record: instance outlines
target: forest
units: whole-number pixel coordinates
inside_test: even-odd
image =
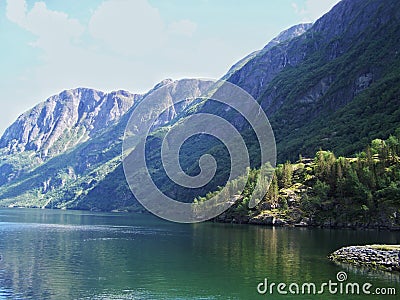
[[[259,169],[250,169],[248,179],[243,191],[238,195],[234,195],[235,203],[230,209],[216,218],[216,221],[244,223],[269,223],[270,217],[274,217],[278,225],[294,225],[298,224],[331,227],[356,227],[387,228],[396,229],[400,224],[400,129],[398,129],[387,140],[375,139],[364,150],[353,157],[337,157],[333,152],[320,149],[313,158],[306,158],[300,157],[295,163],[287,162],[276,167],[274,171],[268,188],[264,191],[265,195],[257,206],[251,209],[248,207],[249,199],[255,188],[257,180],[264,180],[258,175]],[[217,191],[195,199],[195,203],[205,201],[218,194]],[[244,179],[240,178],[227,184],[229,189],[234,191],[238,181]]]

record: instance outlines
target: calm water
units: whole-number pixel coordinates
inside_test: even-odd
[[[322,295],[297,295],[281,296],[274,294],[258,295],[256,286],[267,277],[269,282],[301,283],[308,282],[322,283],[329,280],[336,281],[336,273],[344,270],[348,276],[347,282],[372,283],[374,287],[395,287],[400,295],[399,277],[385,273],[378,273],[335,265],[325,258],[330,252],[344,245],[374,243],[400,243],[400,233],[366,231],[271,228],[255,226],[203,223],[205,224],[188,225],[169,223],[147,215],[97,213],[49,210],[0,209],[0,299],[289,299],[362,299],[362,296],[346,296],[330,295],[327,291]],[[368,296],[367,299],[396,299],[396,296]]]

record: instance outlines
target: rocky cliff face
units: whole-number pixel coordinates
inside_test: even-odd
[[[124,91],[118,91],[109,93],[105,93],[96,90],[83,88],[78,88],[71,90],[67,90],[51,97],[20,116],[5,132],[0,141],[0,147],[4,149],[6,153],[11,154],[19,153],[25,151],[35,151],[42,157],[53,156],[62,152],[86,140],[111,124],[117,122],[132,106],[142,96]]]
[[[321,55],[325,63],[331,61],[347,52],[355,43],[359,39],[368,39],[368,32],[367,28],[372,26],[376,28],[385,26],[391,18],[391,12],[395,6],[393,1],[377,1],[343,0],[328,13],[313,24],[303,24],[295,26],[282,33],[268,44],[245,64],[230,76],[229,81],[238,85],[245,89],[255,98],[263,97],[263,101],[271,102],[272,101],[263,95],[271,82],[279,73],[285,69],[297,67],[301,63],[306,62],[311,59],[315,60],[317,53]],[[270,97],[274,97],[273,93]]]
[[[164,104],[154,108],[150,113],[160,115],[153,130],[172,121],[197,97],[209,89],[210,85],[198,80],[184,80],[174,81],[168,78],[157,85],[145,95],[135,95],[123,91],[113,92],[108,94],[88,89],[80,89],[65,91],[48,99],[20,117],[6,132],[2,138],[3,151],[7,151],[0,163],[0,204],[11,206],[62,207],[107,210],[132,205],[133,198],[126,186],[122,172],[111,178],[107,176],[117,169],[121,171],[121,159],[122,140],[126,125],[132,112],[144,97],[161,87],[167,85],[162,96],[169,101],[159,100]],[[99,203],[88,201],[86,196],[103,184],[105,189]],[[109,201],[110,194],[118,195],[119,200]],[[164,103],[185,100],[169,107]],[[40,159],[46,152],[48,156],[53,155],[51,159]],[[63,148],[59,147],[60,140],[66,140]],[[72,139],[71,131],[77,132],[76,139]],[[116,184],[113,189],[108,188],[111,182]],[[181,99],[183,95],[190,96],[189,100]],[[105,178],[111,181],[104,184]],[[145,120],[149,116],[142,116]]]
[[[295,65],[302,60],[304,55],[301,52],[297,53],[298,48],[292,44],[296,39],[304,34],[313,24],[301,24],[292,27],[282,33],[270,42],[261,50],[257,52],[249,59],[244,59],[244,63],[238,62],[239,66],[233,72],[231,71],[227,80],[239,86],[244,89],[257,99],[260,95],[263,88],[283,69],[289,65]]]
[[[320,147],[332,149],[341,154],[353,154],[360,145],[350,147],[345,150],[336,148],[348,135],[346,131],[333,130],[329,135],[324,125],[326,118],[350,103],[363,97],[375,86],[381,84],[396,72],[399,60],[400,1],[363,0],[342,0],[331,11],[318,20],[308,29],[308,25],[300,31],[304,33],[260,51],[229,76],[229,81],[240,86],[257,99],[270,118],[278,144],[278,154],[281,160],[296,158],[299,153],[310,155]],[[375,114],[372,110],[363,116],[357,116],[363,119]],[[332,120],[334,130],[338,122],[338,115],[336,120]],[[313,138],[313,145],[304,143]],[[362,139],[360,135],[352,139]]]
[[[301,35],[307,31],[312,25],[311,23],[303,23],[305,24],[300,24],[293,26],[288,29],[283,31],[276,37],[269,42],[263,49],[253,52],[242,59],[238,62],[233,65],[229,70],[222,78],[222,79],[230,81],[231,76],[235,74],[240,77],[239,73],[243,76],[247,73],[246,69],[242,69],[248,62],[254,59],[263,55],[276,46],[283,43],[287,42],[292,39]],[[250,66],[246,66],[247,70],[252,69],[250,68],[258,63],[255,63]],[[238,79],[231,79],[232,83],[233,82]]]

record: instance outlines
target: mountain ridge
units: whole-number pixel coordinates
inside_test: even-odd
[[[101,183],[103,178],[121,165],[121,153],[124,130],[130,116],[130,113],[143,98],[163,86],[167,86],[165,97],[172,99],[179,98],[182,89],[189,89],[194,98],[169,107],[165,107],[165,101],[160,100],[162,107],[158,108],[160,114],[159,123],[155,125],[154,129],[166,124],[192,101],[197,96],[207,89],[208,85],[196,79],[175,81],[167,79],[159,83],[151,90],[142,96],[123,114],[119,118],[119,122],[113,122],[98,131],[94,136],[43,161],[38,158],[37,162],[21,169],[18,159],[29,153],[31,158],[25,158],[29,160],[39,153],[32,151],[25,151],[4,156],[0,164],[1,182],[1,197],[3,205],[12,206],[59,207],[108,210],[118,209],[118,201],[113,204],[107,203],[99,204],[89,207],[86,203],[81,204],[83,198],[94,188]],[[123,189],[121,193],[121,198],[126,197],[131,206],[134,197]],[[120,183],[127,189],[123,176]],[[136,202],[132,205],[139,206]]]
[[[49,156],[51,157],[62,152],[67,148],[71,148],[79,143],[82,139],[85,140],[99,131],[113,123],[118,121],[122,115],[126,113],[133,104],[142,97],[142,95],[130,93],[122,90],[105,93],[98,90],[85,88],[74,88],[76,89],[65,90],[58,94],[50,97],[19,116],[15,122],[9,127],[5,131],[3,135],[0,139],[0,148],[3,148],[7,154],[13,154],[25,151],[32,151],[39,152],[43,158],[46,158],[54,145],[61,138],[68,132],[72,131],[79,132],[80,138],[71,144],[67,144],[61,149],[55,149]]]
[[[268,115],[276,137],[279,161],[296,160],[299,154],[310,157],[320,148],[332,150],[339,155],[354,155],[375,138],[387,138],[400,123],[399,95],[400,69],[399,47],[400,43],[400,2],[373,0],[343,0],[314,24],[301,24],[285,31],[291,38],[285,38],[284,33],[278,42],[271,41],[262,49],[246,57],[234,65],[223,78],[243,88],[255,98]],[[42,135],[43,140],[29,139],[29,130],[19,135],[8,134],[4,140],[11,141],[14,135],[23,151],[6,142],[0,142],[7,155],[3,155],[0,165],[0,204],[5,205],[109,210],[118,209],[140,209],[126,183],[121,164],[121,143],[125,126],[131,112],[145,95],[138,95],[137,102],[124,102],[123,110],[117,110],[115,122],[96,123],[93,118],[86,124],[100,129],[85,131],[88,135],[86,140],[76,140],[74,146],[55,148],[57,139]],[[165,111],[148,140],[156,149],[165,133],[163,126],[180,126],[180,121],[194,113],[209,112],[231,121],[246,138],[252,158],[256,157],[255,142],[247,124],[234,113],[207,100],[195,100]],[[199,163],[193,159],[207,153],[226,156],[221,147],[207,140],[193,139],[186,144],[187,148],[182,159],[185,169],[195,174]],[[156,151],[150,151],[150,166],[167,192],[178,194],[189,201],[195,197],[180,193],[164,179]],[[168,79],[156,85],[153,90],[172,83],[171,90],[182,88],[192,89],[194,98],[209,87],[201,87],[193,81],[173,81]],[[42,147],[49,139],[53,144],[42,157],[34,145]],[[224,184],[221,176],[214,181],[213,187]],[[79,109],[75,109],[72,120],[80,120]],[[106,106],[109,113],[114,103],[111,98]],[[86,116],[90,112],[83,107]],[[67,139],[75,140],[66,134]]]
[[[343,151],[330,142],[317,126],[310,128],[312,122],[323,124],[325,118],[344,107],[355,99],[359,102],[370,86],[386,80],[392,73],[396,73],[399,62],[399,32],[400,8],[398,2],[373,0],[365,1],[354,1],[342,0],[333,9],[318,20],[305,33],[285,44],[278,45],[268,52],[255,57],[230,77],[229,81],[243,88],[255,97],[266,112],[274,129],[277,141],[279,160],[296,159],[299,154],[312,155],[320,148],[327,148],[344,155],[351,155],[360,150],[372,139],[380,136],[367,136],[363,143],[349,150]],[[339,139],[346,139],[346,133],[338,132],[334,138],[336,144],[342,143]],[[313,143],[308,146],[303,142],[312,139]],[[318,141],[313,135],[322,135]]]

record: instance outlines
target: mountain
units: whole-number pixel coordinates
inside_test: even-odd
[[[318,20],[303,34],[284,43],[279,44],[268,51],[258,53],[238,70],[231,74],[228,80],[249,92],[261,105],[268,115],[276,137],[279,160],[296,159],[299,154],[311,155],[320,148],[330,149],[341,155],[351,155],[360,150],[373,138],[387,138],[397,125],[400,118],[398,107],[399,92],[398,85],[400,73],[399,47],[400,43],[400,5],[399,1],[381,0],[342,0],[331,11]]]
[[[400,2],[387,0],[342,0],[328,13],[313,24],[300,24],[285,31],[260,50],[252,53],[234,65],[223,78],[247,91],[256,99],[268,116],[274,132],[277,145],[278,161],[297,160],[299,155],[312,157],[319,148],[332,150],[338,155],[352,156],[361,151],[375,138],[387,139],[400,125],[400,53]],[[121,163],[121,152],[123,133],[130,115],[145,96],[162,87],[168,86],[167,99],[180,99],[182,90],[191,91],[194,99],[207,91],[216,93],[219,89],[195,80],[172,81],[166,79],[143,96],[123,91],[105,93],[88,89],[69,90],[52,97],[23,115],[7,129],[0,141],[0,205],[112,210],[117,209],[140,209],[127,186]],[[206,135],[188,139],[181,152],[180,162],[187,173],[194,175],[199,172],[198,158],[207,153],[214,155],[221,171],[208,186],[196,191],[187,191],[171,183],[159,162],[161,142],[169,128],[178,127],[190,116],[197,113],[211,113],[230,121],[242,135],[249,150],[252,168],[259,167],[259,146],[252,130],[243,117],[210,99],[199,99],[185,102],[181,105],[168,108],[145,141],[148,145],[148,166],[157,183],[165,193],[190,202],[196,195],[203,195],[225,184],[229,170],[229,157],[223,145]],[[156,107],[154,113],[159,113],[167,107]]]
[[[6,130],[0,140],[0,152],[2,156],[2,161],[0,165],[0,183],[4,184],[17,178],[27,169],[32,168],[94,137],[107,127],[116,123],[143,95],[133,94],[126,91],[118,91],[110,93],[105,93],[92,89],[78,88],[64,91],[49,98],[23,114]]]
[[[305,33],[312,25],[311,23],[305,23],[301,24],[295,25],[286,30],[282,31],[279,35],[270,41],[263,49],[255,51],[243,58],[232,66],[227,73],[222,78],[223,80],[227,80],[235,73],[239,70],[251,60],[253,60],[256,56],[260,56],[264,54],[274,47],[280,44],[288,41]]]
[[[332,150],[339,156],[353,156],[364,149],[373,139],[380,138],[387,139],[400,125],[400,108],[398,104],[400,96],[400,58],[399,54],[400,36],[400,2],[376,0],[363,1],[355,0],[342,0],[332,10],[317,21],[302,34],[295,34],[290,38],[251,55],[234,66],[224,78],[244,89],[256,99],[268,116],[274,132],[277,145],[278,162],[295,161],[301,156],[306,157],[313,157],[320,148]],[[247,121],[237,113],[210,99],[188,109],[187,116],[196,113],[212,113],[224,118],[234,125],[242,134],[250,153],[251,167],[260,168],[260,151],[257,139]],[[182,164],[185,170],[194,175],[198,172],[198,159],[203,153],[214,154],[221,166],[229,166],[229,156],[222,144],[205,137],[186,142],[186,151],[182,151]],[[148,164],[159,184],[167,194],[177,196],[182,199],[190,199],[197,195],[192,190],[186,191],[170,182],[162,169],[155,162],[161,158],[159,148],[163,135],[157,135],[152,140],[154,152],[149,155],[154,158]],[[201,196],[226,184],[228,167],[215,175],[213,182],[200,192]]]
[[[2,182],[0,192],[2,204],[10,206],[59,207],[111,210],[124,206],[132,205],[133,197],[129,192],[122,173],[111,180],[118,186],[124,186],[120,195],[115,191],[107,191],[105,200],[91,205],[84,201],[89,193],[117,168],[122,171],[121,166],[122,141],[126,124],[132,112],[145,96],[164,86],[168,86],[162,96],[173,101],[181,98],[182,90],[191,92],[192,100],[208,89],[210,85],[198,80],[185,80],[175,81],[168,79],[161,82],[144,95],[134,95],[124,91],[113,92],[108,94],[88,89],[77,89],[66,91],[52,97],[22,115],[6,131],[2,138],[2,161],[0,167]],[[190,104],[190,99],[169,107],[160,99],[162,106],[152,112],[161,114],[153,130],[168,123]],[[121,202],[116,201],[112,203],[107,196],[112,194],[118,195]]]
[[[0,146],[5,154],[14,154],[26,151],[33,151],[39,153],[41,158],[46,159],[61,153],[67,149],[71,148],[95,135],[106,127],[118,121],[132,106],[142,95],[132,94],[126,91],[118,91],[109,93],[105,93],[96,90],[83,88],[76,88],[78,89],[67,90],[57,95],[51,97],[20,116],[5,132],[0,140]]]

